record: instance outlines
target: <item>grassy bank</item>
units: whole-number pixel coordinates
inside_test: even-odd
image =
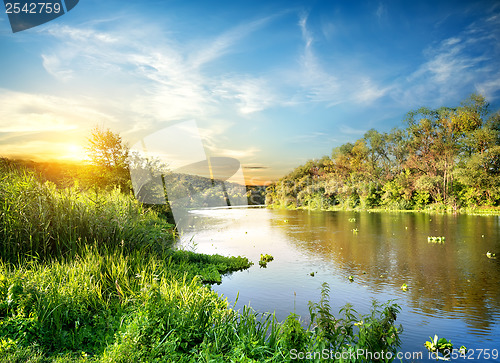
[[[122,194],[117,190],[104,194],[98,191],[82,192],[78,188],[60,189],[40,181],[30,173],[2,163],[0,167],[0,354],[1,362],[65,362],[84,361],[107,362],[185,362],[198,361],[234,362],[289,361],[300,356],[300,352],[316,352],[316,357],[326,349],[338,352],[366,349],[370,351],[393,351],[398,348],[400,328],[394,326],[399,307],[395,304],[374,305],[371,315],[361,317],[348,305],[334,317],[329,305],[328,286],[324,284],[321,301],[310,305],[311,323],[306,329],[292,313],[284,322],[278,322],[272,314],[260,315],[246,307],[239,311],[232,310],[229,303],[210,289],[209,283],[220,282],[222,275],[249,267],[252,263],[243,257],[213,256],[173,250],[173,228],[153,211],[145,209],[130,197]]]

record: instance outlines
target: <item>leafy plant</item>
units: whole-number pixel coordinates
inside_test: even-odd
[[[445,237],[428,236],[427,241],[428,239],[428,243],[438,243],[440,244],[445,243]]]
[[[453,347],[452,343],[446,339],[444,338],[440,338],[436,335],[435,334],[434,338],[430,337],[430,341],[425,341],[424,345],[430,353],[431,352],[435,353],[437,359],[443,359],[447,360],[448,358],[446,357],[452,351]],[[444,357],[439,356],[438,353],[442,353],[446,356]]]
[[[345,352],[353,350],[362,349],[372,352],[390,352],[395,353],[401,342],[399,337],[403,327],[395,325],[396,316],[400,309],[398,305],[391,302],[381,305],[373,301],[371,314],[359,316],[349,303],[340,309],[338,319],[332,314],[329,299],[330,290],[327,283],[323,282],[320,303],[309,303],[311,321],[309,329],[313,331],[314,345],[315,350],[330,349],[337,352]]]
[[[268,267],[267,266],[267,263],[272,261],[273,259],[274,261],[274,257],[268,254],[261,254],[260,256],[259,265],[264,268]]]

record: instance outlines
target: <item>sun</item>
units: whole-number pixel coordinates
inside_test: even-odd
[[[82,161],[86,159],[87,157],[84,149],[81,145],[70,143],[72,144],[67,144],[66,150],[67,154],[64,157],[64,159],[67,159],[75,161]]]

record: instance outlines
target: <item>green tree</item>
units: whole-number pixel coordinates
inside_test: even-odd
[[[129,154],[129,147],[123,141],[120,135],[108,129],[104,129],[96,126],[91,132],[86,149],[87,153],[92,165],[85,178],[87,183],[94,187],[107,188],[119,186],[125,192],[131,191],[130,175],[127,161]]]

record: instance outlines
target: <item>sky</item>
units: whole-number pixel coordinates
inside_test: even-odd
[[[182,122],[195,122],[206,155],[212,157],[231,157],[240,161],[247,184],[260,184],[274,181],[310,159],[330,155],[333,148],[358,139],[372,127],[383,133],[402,126],[406,113],[420,107],[457,106],[473,92],[483,94],[490,103],[492,113],[500,109],[500,3],[496,1],[259,1],[200,1],[172,0],[152,1],[80,0],[79,4],[65,15],[37,27],[13,33],[4,9],[0,15],[0,156],[48,160],[71,160],[81,158],[92,128],[97,126],[117,131],[130,146]]]

